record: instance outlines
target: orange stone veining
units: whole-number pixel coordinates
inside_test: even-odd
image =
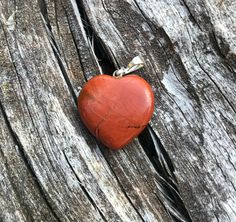
[[[122,77],[115,77],[107,75],[99,75],[88,81],[82,89],[78,98],[78,109],[82,120],[91,133],[106,146],[113,149],[119,149],[125,146],[145,128],[152,116],[154,109],[154,96],[150,85],[142,78],[136,75],[129,75]]]

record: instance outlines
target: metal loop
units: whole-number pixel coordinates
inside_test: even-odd
[[[129,64],[128,64],[127,68],[122,67],[114,72],[113,75],[113,76],[118,77],[123,77],[121,76],[126,75],[139,69],[143,67],[144,67],[145,64],[142,57],[140,56],[136,56],[136,58],[135,56]]]

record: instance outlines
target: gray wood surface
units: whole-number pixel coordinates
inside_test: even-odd
[[[25,221],[122,221],[127,222],[142,221],[153,222],[157,221],[236,222],[236,216],[236,75],[236,1],[224,0],[87,0],[0,0],[0,222]],[[102,73],[111,74],[116,69],[127,64],[135,55],[142,55],[146,62],[146,68],[136,72],[150,83],[155,93],[155,111],[150,124],[139,137],[122,150],[116,151],[109,150],[93,138],[80,121],[76,105],[76,99],[83,84],[92,77]]]

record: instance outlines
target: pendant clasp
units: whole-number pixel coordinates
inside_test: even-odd
[[[118,77],[123,77],[121,76],[126,75],[137,70],[143,68],[145,64],[143,58],[141,56],[137,56],[135,57],[134,57],[128,65],[127,68],[122,67],[114,72],[113,75],[113,76]]]

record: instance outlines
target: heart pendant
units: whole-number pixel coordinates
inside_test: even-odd
[[[138,135],[145,128],[152,116],[154,109],[154,95],[150,85],[142,78],[136,75],[129,75],[122,77],[116,77],[104,74],[95,77],[88,81],[82,89],[78,98],[78,108],[82,121],[92,134],[100,141],[109,148],[114,149],[118,149],[122,148]]]

